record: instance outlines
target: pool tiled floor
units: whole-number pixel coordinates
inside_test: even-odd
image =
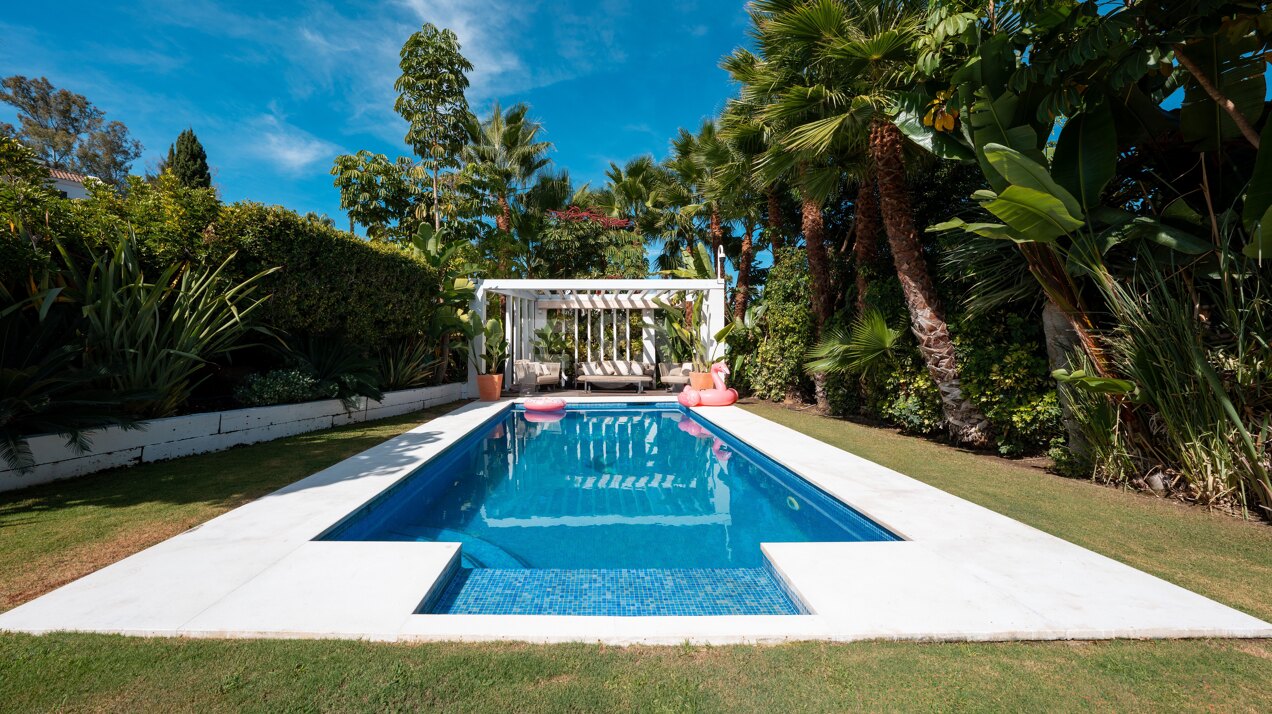
[[[444,591],[428,612],[433,614],[638,616],[689,615],[797,615],[800,611],[769,571],[763,568],[735,569],[462,569],[457,570]]]

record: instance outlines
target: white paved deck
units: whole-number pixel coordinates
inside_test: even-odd
[[[352,637],[382,640],[457,640],[600,641],[609,643],[766,642],[796,639],[854,640],[859,639],[982,640],[1142,637],[1272,637],[1272,625],[737,408],[704,408],[695,411],[905,538],[901,542],[768,544],[763,547],[772,564],[815,614],[800,616],[615,617],[412,615],[459,551],[457,544],[313,541],[323,531],[510,404],[470,404],[316,474],[0,615],[0,629],[30,632],[73,630],[163,636],[258,637]],[[658,395],[621,401],[666,400]]]

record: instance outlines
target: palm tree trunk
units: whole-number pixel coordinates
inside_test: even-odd
[[[709,234],[711,242],[711,249],[712,271],[714,277],[719,278],[723,276],[720,273],[720,261],[719,257],[723,239],[723,229],[718,208],[713,206],[710,212]]]
[[[930,374],[939,391],[944,415],[954,441],[982,447],[988,442],[989,423],[962,390],[954,348],[934,284],[929,274],[914,221],[905,175],[902,133],[893,123],[877,120],[871,128],[870,148],[877,178],[882,219],[910,316],[911,326]]]
[[[753,240],[754,224],[747,220],[742,241],[738,269],[738,277],[734,300],[734,318],[741,320],[744,316],[748,305],[751,268],[751,263],[753,256]]]
[[[506,197],[500,196],[498,199],[499,212],[496,216],[496,225],[498,230],[507,233],[511,233],[511,211],[509,202]]]
[[[856,290],[856,309],[859,316],[866,312],[869,283],[869,272],[877,258],[878,237],[880,228],[880,218],[875,178],[871,175],[864,179],[859,187],[855,207],[854,244],[854,259]]]
[[[801,212],[802,231],[804,236],[810,279],[812,310],[814,321],[815,335],[818,340],[830,316],[831,286],[829,268],[829,257],[825,245],[824,220],[821,203],[805,195],[802,199]],[[818,410],[824,413],[829,412],[829,404],[825,373],[815,373],[813,377],[816,405]]]
[[[801,219],[810,276],[810,284],[812,296],[812,311],[814,316],[816,333],[820,336],[821,331],[830,316],[830,286],[829,259],[825,244],[825,233],[821,203],[811,198],[803,198],[801,208]]]
[[[771,185],[766,188],[768,219],[768,238],[773,250],[782,249],[784,242],[783,236],[784,228],[784,223],[781,211],[781,203],[775,187]]]

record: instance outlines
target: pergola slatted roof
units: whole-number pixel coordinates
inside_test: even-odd
[[[652,301],[679,292],[701,292],[723,289],[723,282],[710,279],[492,279],[481,283],[486,292],[533,301],[540,307],[555,309],[652,309],[658,306]]]

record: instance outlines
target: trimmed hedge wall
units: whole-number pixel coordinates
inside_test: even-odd
[[[351,234],[308,220],[285,208],[245,202],[223,207],[215,228],[215,240],[226,252],[238,251],[232,266],[240,278],[277,266],[282,269],[267,278],[262,288],[274,296],[262,307],[261,319],[266,325],[298,335],[336,337],[371,348],[401,337],[419,334],[431,317],[437,296],[437,277],[432,269],[402,248],[389,244],[369,242]]]

